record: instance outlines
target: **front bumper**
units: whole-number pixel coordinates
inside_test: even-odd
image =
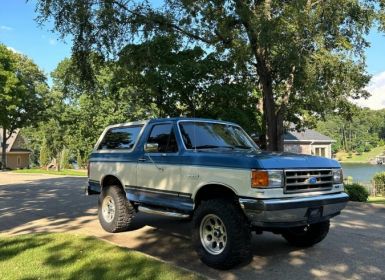
[[[315,223],[327,220],[339,214],[341,210],[345,207],[350,197],[342,191],[341,193],[332,194],[328,194],[311,197],[284,198],[276,199],[265,199],[239,198],[239,202],[245,214],[253,226],[274,228],[277,227],[292,227]]]
[[[94,180],[89,179],[88,182],[88,184],[85,189],[85,194],[88,195],[100,194],[101,190],[101,187],[99,182]]]

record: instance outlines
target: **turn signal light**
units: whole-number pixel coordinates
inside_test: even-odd
[[[251,176],[251,186],[254,188],[259,188],[268,187],[269,185],[269,175],[267,171],[253,170],[252,169]]]

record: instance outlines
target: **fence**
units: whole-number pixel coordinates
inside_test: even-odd
[[[371,184],[371,188],[369,190],[370,195],[375,196],[385,196],[385,184],[381,183],[383,184],[372,182]]]
[[[370,196],[385,196],[385,184],[383,183],[375,183],[374,181],[368,182],[353,181],[351,177],[350,178],[346,178],[344,181],[345,184],[349,184],[356,183],[361,185],[365,187],[368,191]]]
[[[383,184],[375,183],[373,180],[372,182],[367,184],[362,184],[361,182],[361,185],[365,186],[368,191],[371,197],[372,196],[385,196],[385,184]]]

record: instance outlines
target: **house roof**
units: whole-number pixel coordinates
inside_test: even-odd
[[[318,142],[329,142],[331,143],[336,141],[332,139],[331,138],[316,131],[311,129],[306,129],[303,131],[299,131],[301,132],[295,131],[290,131],[284,134],[284,141],[289,142],[293,141],[294,142],[302,141],[303,142],[313,142],[311,141]]]
[[[19,135],[20,130],[18,129],[17,129],[6,142],[6,153],[13,151],[30,151],[21,147],[16,147],[15,142],[16,144],[16,140]],[[3,141],[3,130],[0,126],[0,143],[4,142]],[[0,153],[2,153],[1,144],[0,146]],[[7,133],[8,135],[8,132]]]

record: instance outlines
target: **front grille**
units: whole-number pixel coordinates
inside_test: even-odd
[[[317,169],[311,170],[303,170],[300,169],[296,170],[285,170],[285,193],[292,193],[313,191],[326,190],[330,190],[333,185],[333,175],[332,170],[328,169],[316,170]]]

